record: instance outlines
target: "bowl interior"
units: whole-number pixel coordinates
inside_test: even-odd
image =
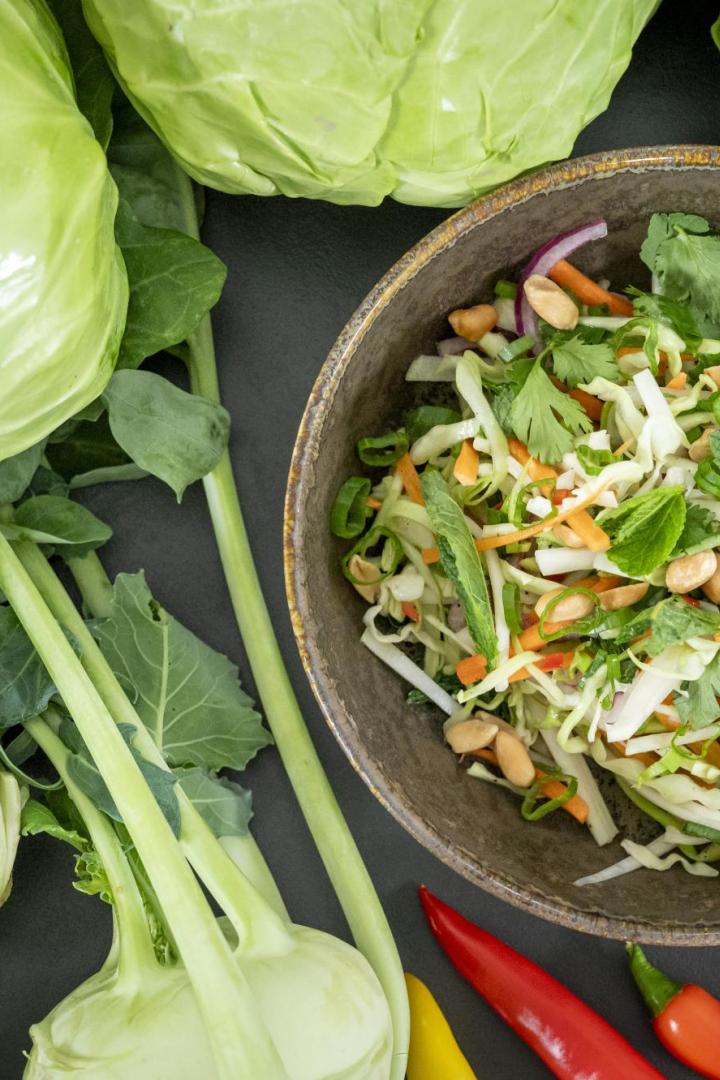
[[[625,855],[617,842],[600,850],[589,834],[560,813],[530,825],[520,818],[517,800],[510,793],[467,777],[443,743],[438,709],[406,705],[406,686],[360,645],[364,604],[342,577],[337,563],[344,548],[325,527],[336,491],[345,477],[360,470],[353,446],[361,435],[380,433],[399,421],[415,393],[403,379],[410,361],[421,352],[434,352],[437,340],[447,335],[447,311],[489,298],[495,279],[513,274],[539,245],[559,232],[600,216],[608,219],[609,237],[586,248],[574,261],[590,275],[610,278],[614,287],[648,284],[648,273],[637,256],[652,211],[683,210],[713,217],[718,181],[716,153],[712,148],[668,148],[625,152],[576,161],[516,183],[460,212],[436,230],[393,268],[354,316],[325,364],[308,405],[295,452],[288,496],[286,531],[286,563],[292,616],[305,666],[321,706],[340,743],[372,789],[406,828],[444,861],[481,886],[540,915],[589,932],[681,943],[720,942],[720,915],[715,882],[692,877],[677,868],[664,875],[643,869],[605,884],[577,889],[572,880],[609,865]],[[646,842],[656,833],[612,787],[612,809],[622,834]]]

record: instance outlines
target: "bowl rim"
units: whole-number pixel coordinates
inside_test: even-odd
[[[582,910],[565,901],[547,897],[528,886],[521,887],[497,870],[479,867],[468,855],[447,842],[429,822],[407,805],[393,783],[367,751],[336,690],[324,679],[322,660],[307,619],[308,599],[301,563],[296,554],[294,537],[304,518],[305,492],[317,453],[319,433],[332,406],[339,383],[356,350],[378,316],[394,298],[431,260],[477,226],[539,195],[580,184],[586,180],[624,172],[685,169],[715,170],[720,168],[720,146],[693,144],[673,144],[605,151],[564,161],[513,181],[476,200],[445,219],[395,262],[365,297],[338,336],[318,374],[305,407],[292,454],[285,499],[283,550],[286,591],[291,621],[303,667],[325,720],[350,762],[378,800],[410,835],[442,862],[485,891],[529,913],[571,929],[609,938],[679,946],[720,945],[720,924],[684,926]]]

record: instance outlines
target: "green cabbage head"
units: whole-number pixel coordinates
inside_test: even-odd
[[[657,5],[657,0],[362,0],[150,0],[128,5],[127,0],[83,0],[87,20],[136,106],[193,178],[226,192],[314,197],[341,203],[377,204],[388,194],[403,202],[455,207],[525,171],[568,154],[581,128],[606,107],[612,90],[628,64],[635,39]]]
[[[0,461],[36,443],[98,395],[110,378],[124,325],[128,293],[126,273],[113,233],[117,197],[103,151],[75,103],[72,77],[62,37],[43,0],[0,0],[0,68],[3,72],[0,99],[0,159],[2,166],[0,209]]]

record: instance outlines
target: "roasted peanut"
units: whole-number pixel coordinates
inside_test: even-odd
[[[690,459],[695,462],[701,462],[710,455],[710,435],[718,428],[708,427],[703,432],[703,434],[690,445],[689,452]]]
[[[349,561],[348,568],[353,577],[357,579],[360,584],[353,582],[354,588],[368,603],[372,604],[377,600],[379,592],[379,584],[377,580],[381,573],[378,567],[369,561],[356,554]]]
[[[585,542],[576,534],[572,528],[564,524],[558,524],[552,531],[556,538],[567,547],[577,549],[585,547]]]
[[[644,597],[648,590],[649,586],[647,582],[639,582],[610,589],[599,595],[600,606],[603,610],[612,611],[628,607]]]
[[[712,576],[703,584],[702,588],[704,593],[710,601],[716,604],[720,604],[720,557],[715,552],[716,558],[716,568]]]
[[[562,330],[576,328],[579,316],[579,309],[570,297],[552,280],[542,275],[532,274],[523,284],[524,294],[531,308],[552,327]]]
[[[457,309],[450,313],[448,320],[456,334],[471,341],[477,341],[494,328],[497,321],[497,314],[493,305],[485,304],[481,304],[465,309]]]
[[[666,574],[666,587],[670,592],[684,594],[702,586],[713,577],[717,569],[717,558],[713,550],[705,550],[692,555],[685,556],[674,560],[669,564]]]
[[[712,366],[711,367],[705,368],[703,373],[707,375],[720,387],[720,365]]]
[[[559,601],[551,610],[550,616],[551,622],[566,622],[579,620],[594,610],[595,604],[590,597],[582,593],[574,593]],[[562,587],[541,595],[535,606],[535,612],[540,618],[551,601],[565,591]]]
[[[466,720],[455,723],[449,726],[446,732],[446,739],[452,750],[458,754],[468,753],[488,746],[495,738],[498,733],[498,726],[493,722],[477,717],[472,717]]]
[[[508,781],[520,787],[529,787],[535,779],[535,768],[525,745],[519,737],[501,729],[495,738],[495,749],[501,771]]]

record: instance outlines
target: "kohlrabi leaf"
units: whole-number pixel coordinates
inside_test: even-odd
[[[90,798],[97,808],[116,821],[123,821],[103,778],[71,721],[66,719],[61,727],[61,736],[70,750],[66,765],[69,776],[82,792]],[[152,792],[166,819],[177,836],[180,831],[180,811],[175,788],[177,777],[170,771],[146,760],[134,747],[135,729],[132,725],[122,723],[118,726],[148,786]]]
[[[127,16],[127,0],[86,0],[86,16],[131,98],[191,176],[209,186],[230,192],[322,198],[339,203],[378,204],[388,193],[404,202],[454,207],[548,161],[568,156],[581,128],[606,107],[613,88],[629,62],[634,41],[657,4],[655,0],[516,0],[511,6],[479,5],[476,0],[414,0],[376,5],[365,0],[317,0],[312,5],[287,3],[271,9],[260,0],[175,0],[146,0]]]
[[[196,768],[176,770],[179,785],[192,802],[217,837],[240,836],[246,834],[252,815],[252,800],[251,793],[236,783],[226,778],[216,776],[204,769]]]
[[[96,138],[103,148],[107,148],[112,130],[112,114],[111,107],[116,84],[103,53],[87,26],[83,13],[81,0],[50,0],[50,7],[61,28],[70,59],[74,78],[78,106],[92,126]]]
[[[129,457],[118,444],[112,434],[106,412],[102,409],[100,417],[93,419],[86,419],[67,429],[62,440],[56,435],[48,443],[46,455],[52,469],[68,481],[78,475],[101,468],[115,467],[128,463]]]
[[[15,529],[25,536],[38,542],[62,546],[63,557],[80,557],[101,546],[112,536],[112,529],[79,503],[61,496],[51,495],[37,495],[20,504],[15,511],[12,525],[0,527],[5,531]]]
[[[486,658],[488,670],[493,667],[497,658],[497,641],[492,610],[483,566],[462,511],[451,495],[447,484],[439,472],[427,468],[422,475],[422,492],[433,529],[436,535],[443,569],[454,585],[463,607],[470,635],[477,649]]]
[[[8,503],[17,501],[26,491],[39,465],[43,454],[44,442],[41,442],[16,455],[0,462],[0,503]]]
[[[54,686],[32,643],[12,610],[6,606],[0,606],[0,730],[5,730],[44,711],[55,692]]]
[[[23,808],[21,820],[21,831],[23,836],[46,834],[69,844],[79,852],[85,852],[89,846],[87,837],[75,829],[67,827],[60,822],[53,811],[46,804],[30,797]]]
[[[146,357],[185,340],[219,298],[226,276],[225,266],[211,251],[198,241],[182,232],[145,226],[139,221],[126,201],[121,199],[116,220],[116,235],[121,248],[130,286],[130,295],[127,319],[120,352],[119,367],[137,368]]]
[[[618,508],[605,511],[597,518],[598,522],[611,538],[611,546],[608,552],[609,558],[628,575],[642,576],[650,573],[668,560],[683,530],[686,516],[685,492],[681,486],[667,486],[624,500]]]
[[[216,769],[226,766],[241,770],[257,752],[272,741],[248,697],[239,685],[237,670],[227,658],[211,649],[172,617],[154,601],[142,574],[119,574],[114,583],[111,617],[94,624],[93,631],[107,659],[124,686],[135,687],[135,708],[169,763],[175,767],[191,766]]]
[[[76,103],[72,79],[62,35],[44,3],[0,4],[0,37],[3,59],[2,94],[0,98],[0,159],[3,163],[0,232],[4,265],[0,277],[0,460],[11,457],[37,443],[101,392],[115,364],[125,319],[128,294],[127,277],[113,233],[117,196],[102,149]]]
[[[108,410],[111,431],[118,444],[140,468],[164,481],[176,492],[179,500],[187,486],[213,469],[227,446],[229,431],[229,416],[224,408],[201,397],[183,391],[162,377],[148,371],[117,371],[102,397]]]

